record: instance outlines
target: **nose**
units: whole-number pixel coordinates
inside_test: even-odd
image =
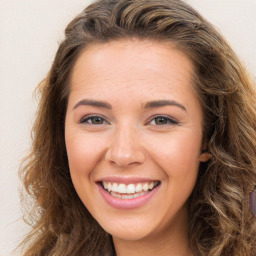
[[[142,164],[145,160],[146,155],[140,142],[139,136],[135,130],[135,128],[126,126],[124,127],[119,129],[115,131],[114,135],[112,136],[112,140],[108,149],[105,156],[106,160],[118,166],[119,167],[129,167],[138,164]]]

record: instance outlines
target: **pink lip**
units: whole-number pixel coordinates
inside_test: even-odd
[[[99,180],[96,182],[103,182],[101,181],[120,183],[128,185],[129,184],[133,184],[147,182],[157,181],[158,180],[153,180],[148,178],[138,177],[128,177],[112,176],[108,176],[110,177],[106,177]]]
[[[161,184],[154,188],[153,190],[146,194],[142,196],[136,198],[130,199],[122,199],[111,196],[111,194],[106,191],[99,183],[97,183],[99,190],[100,193],[107,203],[111,206],[118,209],[134,209],[142,206],[148,202],[149,200],[153,198],[159,189],[159,188]]]

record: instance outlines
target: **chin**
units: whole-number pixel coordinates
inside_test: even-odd
[[[150,235],[150,231],[146,229],[142,229],[144,228],[134,230],[128,229],[124,230],[118,229],[114,229],[108,230],[110,231],[105,230],[112,235],[112,237],[117,239],[129,241],[137,241],[142,240]]]
[[[131,217],[130,221],[128,216],[122,220],[118,221],[119,220],[115,219],[114,223],[109,222],[107,223],[100,223],[104,230],[110,234],[114,237],[118,239],[134,241],[139,240],[141,240],[147,237],[148,237],[156,231],[158,225],[153,226],[149,224],[153,222],[151,221],[145,221],[145,219],[139,220],[137,217],[134,221]]]

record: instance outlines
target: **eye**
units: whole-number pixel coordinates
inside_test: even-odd
[[[87,117],[83,117],[80,122],[82,124],[98,125],[109,124],[111,124],[102,117],[100,116],[85,116]]]
[[[175,125],[179,124],[180,123],[172,118],[164,116],[157,116],[152,119],[151,120],[149,123],[149,124],[154,125],[164,126],[165,125],[170,125],[168,124],[173,125],[171,124]]]

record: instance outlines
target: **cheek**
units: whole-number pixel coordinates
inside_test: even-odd
[[[82,176],[86,176],[90,174],[93,169],[102,157],[104,150],[105,145],[103,140],[96,136],[86,136],[86,134],[80,133],[76,133],[71,131],[67,131],[65,136],[66,142],[66,146],[69,164],[70,171],[72,178],[78,178],[78,179]]]
[[[159,159],[159,163],[163,163],[165,165],[170,166],[177,165],[183,167],[192,167],[191,164],[199,162],[199,158],[201,147],[201,135],[199,132],[195,133],[187,133],[187,131],[174,133],[171,136],[159,138],[152,138],[146,141],[150,142],[147,147],[151,149],[151,150],[155,156],[155,159]]]
[[[157,140],[152,140],[148,148],[151,149],[151,154],[153,161],[157,163],[161,168],[164,172],[166,179],[168,187],[170,187],[172,191],[179,191],[183,190],[185,194],[189,194],[192,190],[195,184],[198,172],[199,164],[199,158],[201,147],[201,132],[193,132],[189,133],[184,131],[184,132],[174,134],[168,138],[156,141]]]

